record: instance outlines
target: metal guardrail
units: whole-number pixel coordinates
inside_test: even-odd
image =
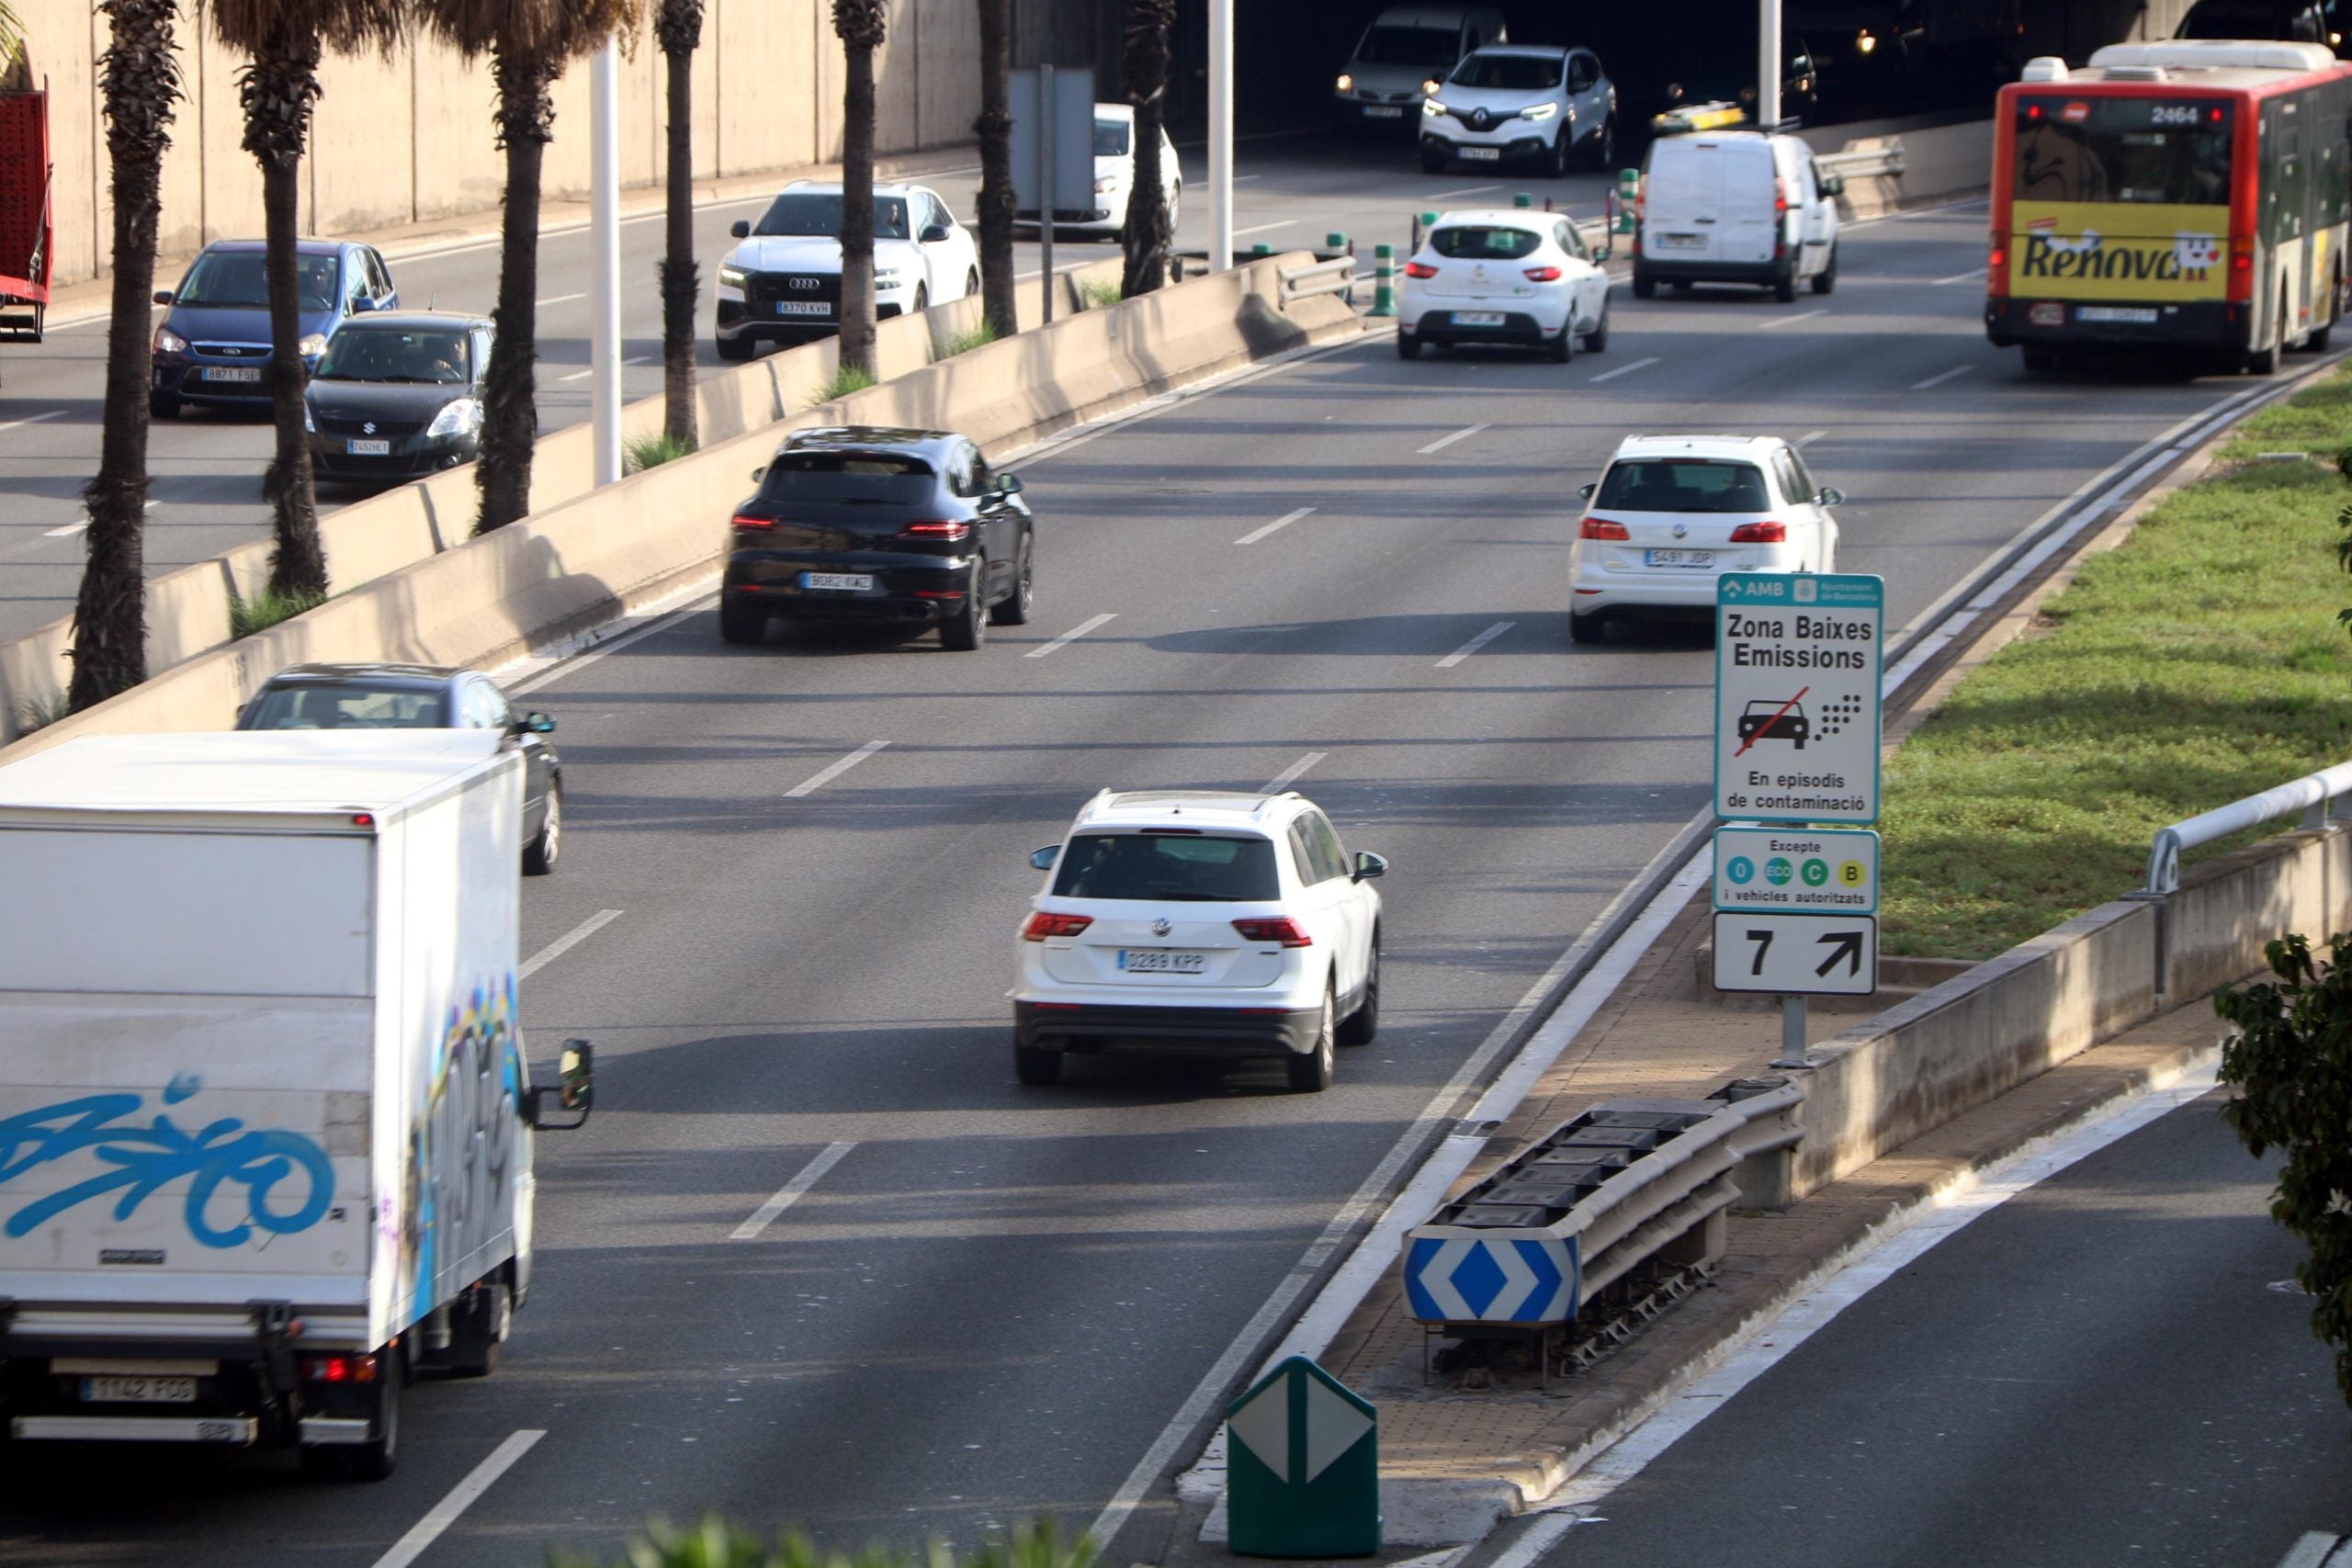
[[[2180,858],[2184,851],[2300,810],[2304,813],[2301,827],[2309,830],[2326,827],[2335,799],[2352,794],[2352,762],[2345,762],[2161,829],[2152,841],[2144,895],[2161,896],[2178,891]]]
[[[1340,295],[1352,306],[1357,261],[1351,254],[1304,267],[1278,272],[1280,298],[1285,308],[1292,300],[1323,295]]]
[[[1627,1099],[1595,1105],[1535,1144],[1408,1235],[1404,1270],[1410,1312],[1419,1322],[1459,1331],[1487,1328],[1552,1331],[1574,1321],[1582,1306],[1639,1265],[1664,1253],[1679,1264],[1712,1263],[1724,1250],[1720,1215],[1741,1198],[1735,1172],[1749,1157],[1792,1146],[1801,1135],[1802,1080],[1778,1077],[1738,1080],[1705,1100]]]
[[[1901,177],[1905,172],[1904,149],[1897,140],[1882,148],[1815,154],[1814,163],[1818,171],[1845,177],[1889,175]]]

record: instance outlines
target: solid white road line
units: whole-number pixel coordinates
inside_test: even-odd
[[[1491,428],[1489,423],[1478,423],[1457,431],[1418,449],[1419,455],[1430,455],[1466,438]]]
[[[1972,366],[1960,366],[1935,376],[1913,384],[1911,389],[1917,390],[1929,389],[1971,373],[1977,367]]]
[[[90,520],[85,513],[82,517],[72,523],[44,531],[43,536],[52,538],[65,537],[79,535],[88,527]]]
[[[543,1429],[520,1429],[509,1435],[495,1450],[464,1478],[387,1552],[378,1559],[372,1568],[408,1568],[473,1502],[547,1434]]]
[[[855,1141],[836,1141],[830,1145],[730,1233],[729,1240],[752,1241],[856,1145]]]
[[[587,939],[623,913],[620,909],[605,909],[600,911],[524,963],[518,970],[518,978],[526,978],[545,965]]]
[[[1308,753],[1269,781],[1262,793],[1269,795],[1281,794],[1300,777],[1326,759],[1328,753],[1317,751]]]
[[[51,410],[40,413],[27,416],[0,424],[0,433],[61,417],[64,410]]]
[[[1549,1513],[1538,1516],[1509,1547],[1493,1560],[1487,1568],[1531,1568],[1575,1525],[1583,1521],[1573,1513]]]
[[[1516,623],[1512,621],[1502,621],[1495,624],[1475,637],[1458,649],[1437,661],[1435,668],[1442,670],[1455,667],[1510,629]]]
[[[1662,362],[1658,357],[1654,356],[1635,360],[1590,378],[1589,382],[1596,384],[1602,383]]]
[[[1792,445],[1799,448],[1804,447],[1817,440],[1826,437],[1828,432],[1816,429],[1801,436]]]
[[[1986,269],[1981,266],[1966,272],[1932,280],[1931,286],[1946,286],[1966,282],[1982,280],[1985,277]]]
[[[1292,523],[1312,514],[1317,509],[1310,506],[1297,509],[1233,541],[1239,546],[1250,545],[1262,539]]]
[[[1115,613],[1106,613],[1093,616],[1075,627],[1038,648],[1030,650],[1024,657],[1042,658],[1106,625],[1115,617]]]
[[[1426,199],[1434,201],[1489,192],[1504,188],[1501,184],[1487,184],[1480,186],[1432,193]]]
[[[539,309],[575,301],[586,299],[587,295],[585,291],[577,292],[537,299],[534,304]]]
[[[1238,237],[1295,226],[1302,220],[1295,219],[1274,221],[1235,230],[1234,234]]]
[[[805,797],[888,746],[888,741],[876,740],[866,743],[846,756],[825,768],[786,793],[785,799]]]
[[[584,378],[593,374],[593,368],[585,368],[557,378],[560,382],[571,382]]]
[[[1816,318],[1828,314],[1830,309],[1825,307],[1765,321],[1758,324],[1758,330],[1770,330],[1796,322]]]

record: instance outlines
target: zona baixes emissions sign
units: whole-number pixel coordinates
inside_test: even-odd
[[[1727,572],[1718,580],[1714,746],[1714,810],[1724,818],[1756,821],[1870,823],[1878,817],[1883,589],[1877,576]]]

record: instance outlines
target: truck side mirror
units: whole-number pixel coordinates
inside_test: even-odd
[[[584,1124],[594,1106],[593,1043],[580,1038],[564,1041],[558,1060],[558,1082],[552,1086],[534,1085],[526,1090],[520,1107],[524,1122],[537,1130],[573,1130]],[[571,1113],[571,1121],[550,1120],[551,1114]]]

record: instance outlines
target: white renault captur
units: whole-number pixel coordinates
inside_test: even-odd
[[[1065,1054],[1138,1050],[1283,1060],[1293,1089],[1317,1092],[1332,1081],[1335,1044],[1368,1043],[1378,1025],[1381,899],[1372,884],[1387,867],[1377,854],[1347,855],[1327,815],[1299,795],[1177,790],[1115,793],[1105,789],[1080,811],[1064,842],[1035,851],[1030,862],[1049,874],[1021,930],[1014,1009],[1016,1077],[1026,1085],[1056,1082]]]
[[[1631,436],[1622,442],[1599,484],[1582,487],[1586,507],[1570,557],[1571,640],[1599,641],[1607,621],[1637,612],[1713,615],[1719,576],[1726,571],[1834,572],[1839,530],[1830,513],[1845,497],[1816,483],[1795,447],[1775,436]]]
[[[1570,361],[1579,342],[1588,352],[1602,352],[1608,344],[1610,281],[1603,266],[1609,250],[1591,251],[1566,214],[1507,209],[1445,212],[1439,217],[1405,266],[1398,299],[1398,353],[1414,359],[1424,344],[1443,347],[1467,344],[1513,344],[1544,349],[1555,361]]]

